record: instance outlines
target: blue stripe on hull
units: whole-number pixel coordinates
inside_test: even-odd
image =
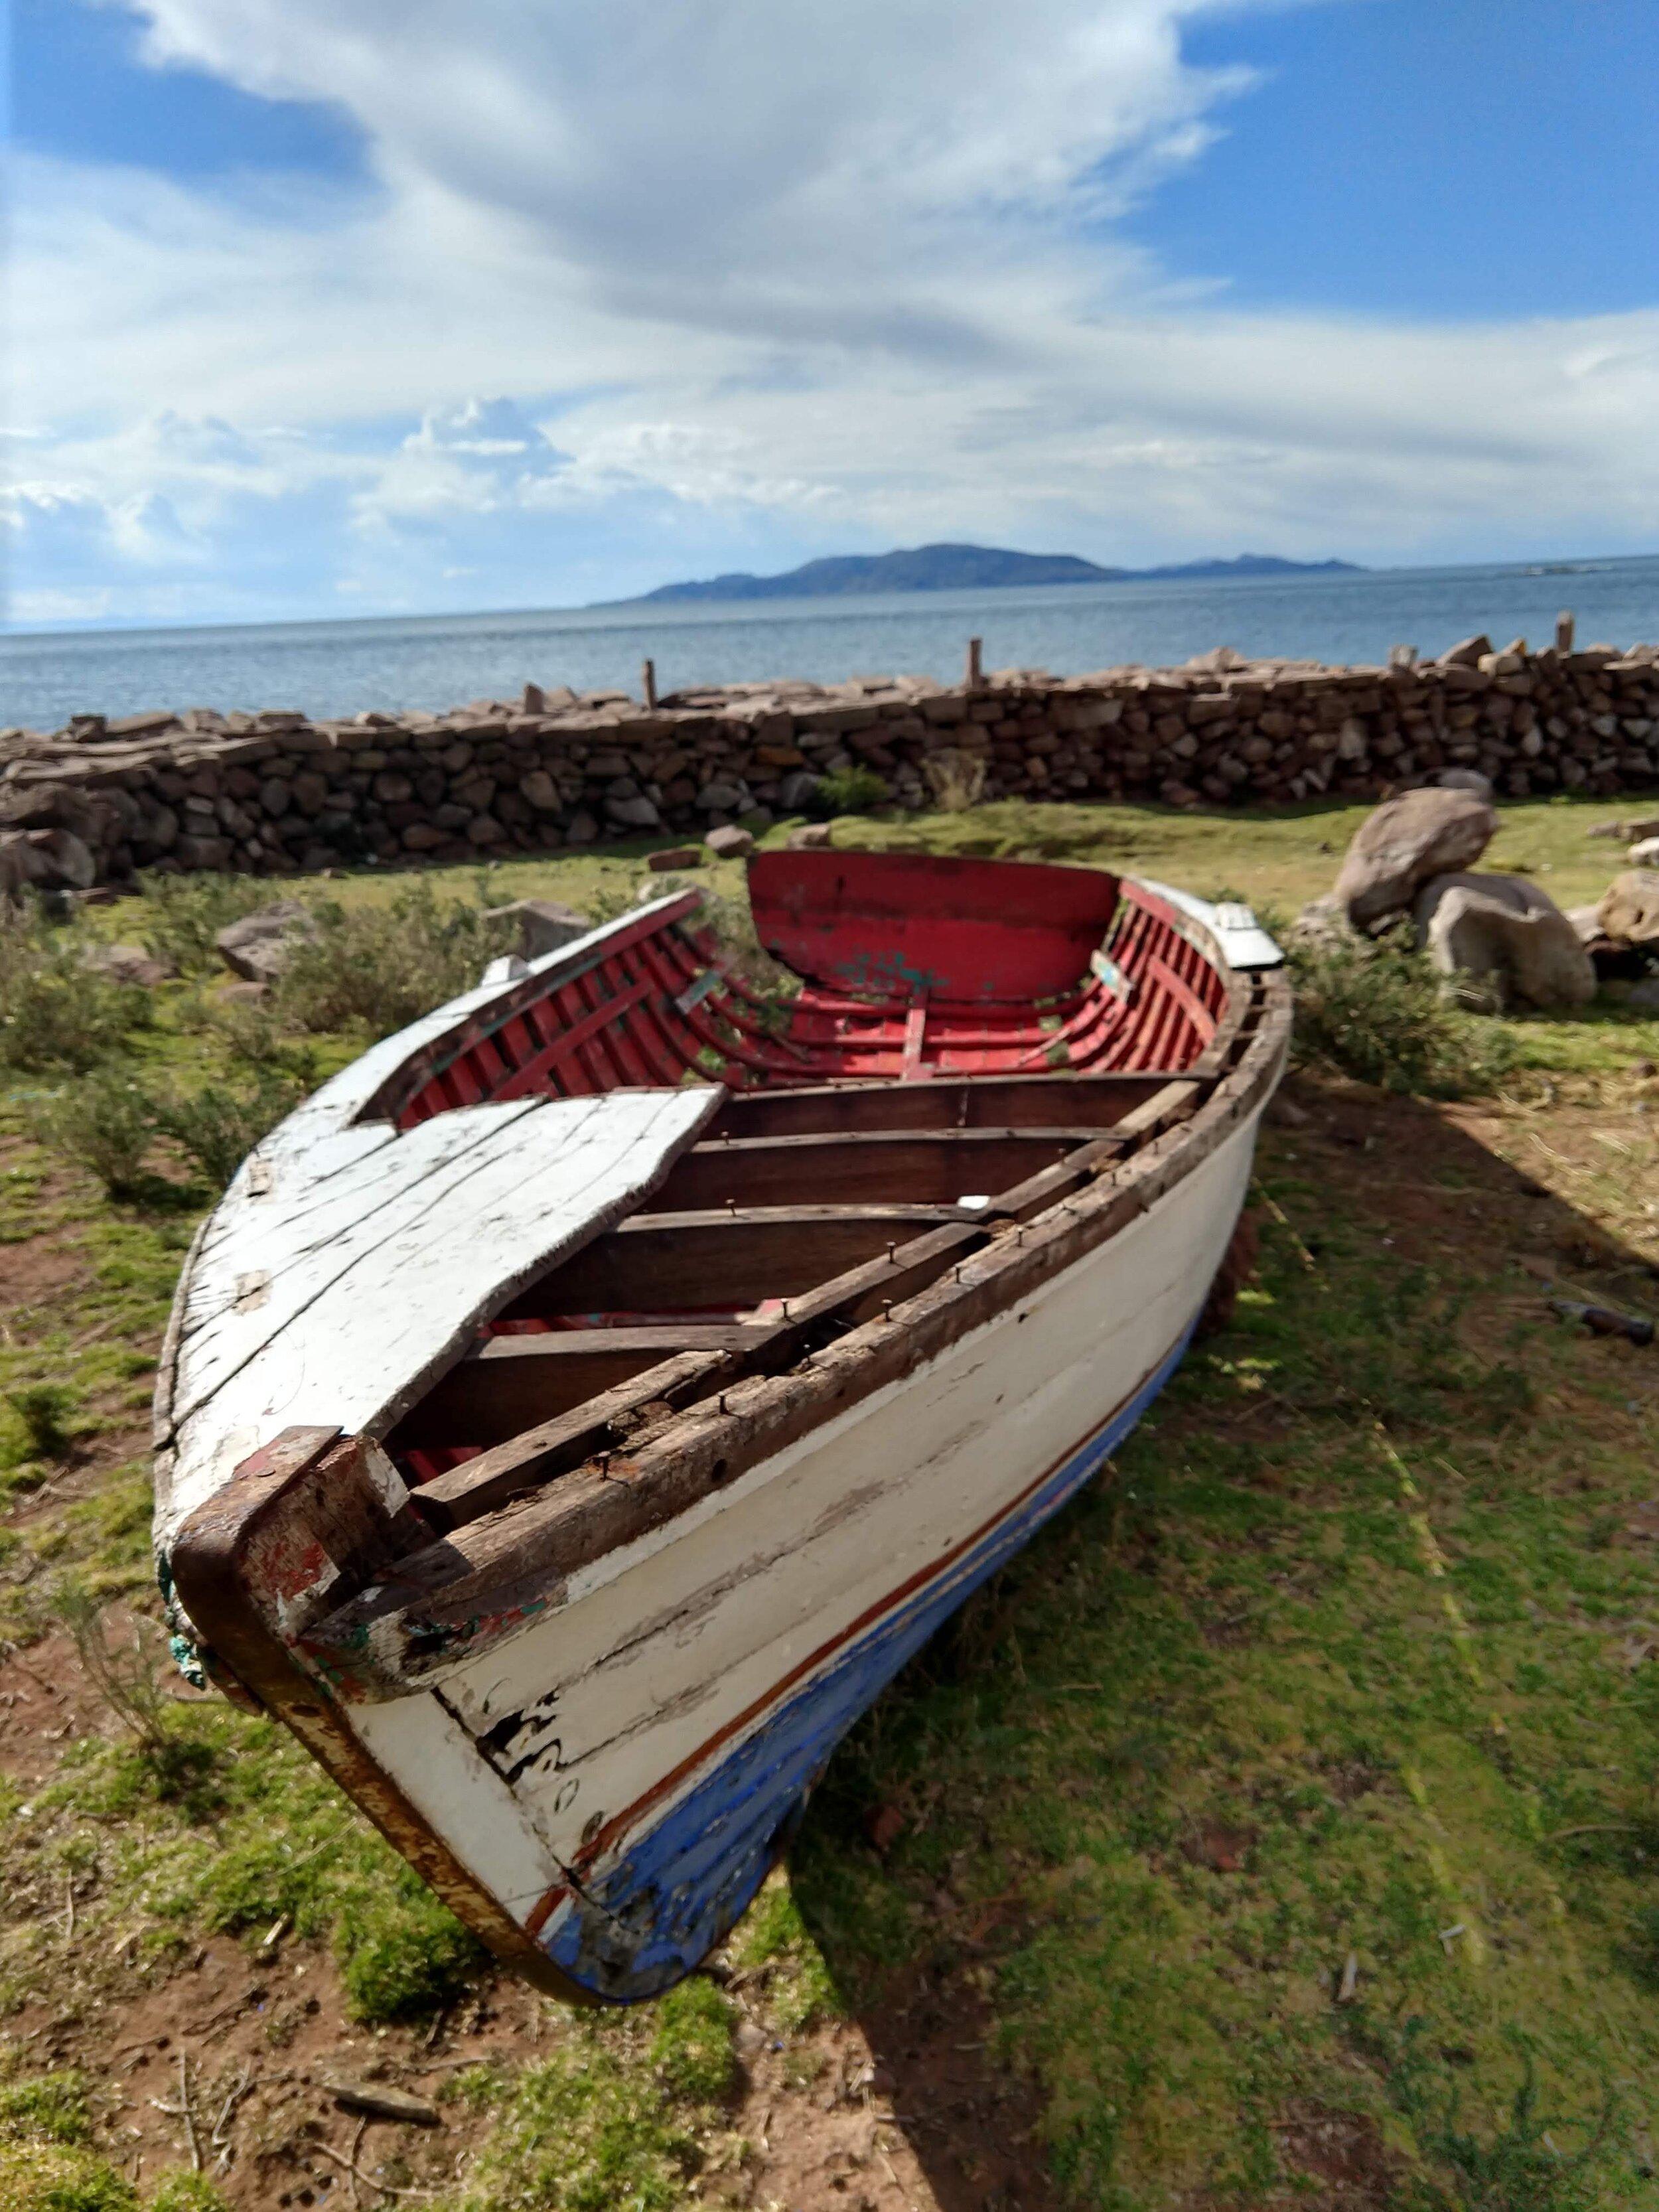
[[[544,1941],[549,1954],[570,1978],[602,2000],[625,2004],[656,1996],[690,1972],[722,1939],[747,1906],[804,1812],[806,1796],[842,1735],[956,1607],[1027,1541],[1127,1437],[1181,1360],[1191,1334],[1192,1324],[1133,1399],[1079,1447],[990,1534],[879,1621],[757,1728],[550,1928]]]

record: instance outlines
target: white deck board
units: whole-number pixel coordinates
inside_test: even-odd
[[[349,1431],[382,1432],[484,1321],[529,1280],[634,1209],[717,1112],[726,1094],[717,1086],[619,1091],[579,1099],[530,1098],[442,1112],[400,1133],[391,1121],[361,1119],[370,1101],[413,1057],[523,987],[523,978],[469,993],[372,1048],[299,1108],[243,1164],[204,1231],[180,1287],[158,1446],[158,1535],[164,1547],[173,1528],[228,1477],[237,1462],[289,1425],[337,1425]],[[533,963],[550,981],[584,968],[620,928],[637,929],[644,908]]]

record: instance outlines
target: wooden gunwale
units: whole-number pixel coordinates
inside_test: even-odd
[[[1239,1060],[1194,1109],[1194,1084],[1159,1109],[1166,1125],[1148,1119],[1144,1146],[1126,1161],[1108,1159],[1071,1194],[1048,1200],[1033,1218],[941,1230],[892,1255],[900,1273],[927,1278],[849,1329],[811,1330],[803,1312],[774,1341],[799,1357],[793,1371],[751,1376],[721,1386],[718,1406],[702,1398],[638,1443],[619,1440],[602,1463],[591,1459],[508,1507],[453,1529],[439,1542],[390,1565],[374,1591],[347,1602],[307,1633],[306,1647],[323,1666],[349,1665],[364,1652],[365,1630],[405,1613],[420,1622],[433,1673],[465,1656],[471,1620],[512,1609],[531,1589],[552,1603],[564,1578],[651,1529],[868,1394],[915,1368],[1103,1243],[1205,1159],[1275,1081],[1288,1039],[1291,995],[1280,975],[1237,978],[1260,1001],[1261,1018],[1248,1036],[1241,1024]],[[849,1279],[825,1285],[811,1303],[811,1322],[849,1304]],[[358,1694],[389,1694],[422,1678],[420,1668],[377,1683],[372,1662],[357,1683]],[[866,1309],[889,1270],[878,1262],[860,1273]]]

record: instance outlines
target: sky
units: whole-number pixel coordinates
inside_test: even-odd
[[[680,578],[947,538],[1073,553],[1126,567],[1250,551],[1389,565],[1659,551],[1659,11],[1650,0],[11,0],[11,148],[0,544],[12,628],[221,622],[587,605]]]

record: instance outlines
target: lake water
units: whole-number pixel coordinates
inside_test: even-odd
[[[1395,643],[1412,643],[1430,658],[1470,632],[1486,630],[1500,647],[1518,635],[1548,643],[1559,610],[1574,610],[1580,644],[1659,640],[1659,556],[1548,564],[1381,571],[1349,574],[1031,588],[826,599],[201,628],[0,635],[0,725],[54,729],[76,712],[118,715],[159,708],[290,708],[317,717],[343,717],[368,708],[441,710],[477,698],[511,698],[527,682],[639,692],[642,659],[654,659],[659,693],[687,686],[794,677],[826,683],[870,672],[960,678],[969,635],[982,636],[986,669],[1018,665],[1072,674],[1127,662],[1170,665],[1224,643],[1246,655],[1377,664]]]

